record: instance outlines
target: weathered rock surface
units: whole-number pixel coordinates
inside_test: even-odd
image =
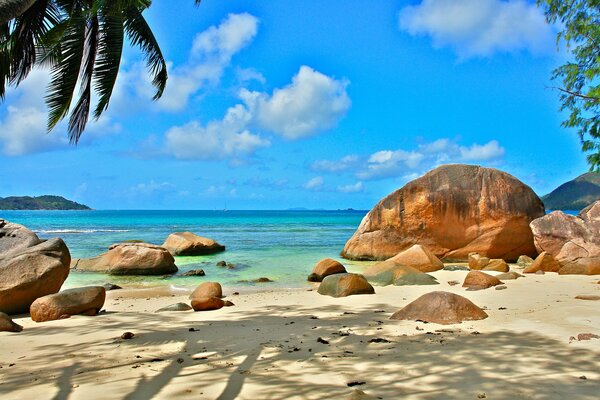
[[[483,257],[477,253],[470,253],[468,256],[469,269],[474,270],[480,270],[482,269],[489,264],[491,260],[487,257]]]
[[[363,275],[369,282],[376,285],[385,286],[392,284],[397,286],[410,285],[435,285],[439,283],[435,278],[417,269],[412,267],[394,263],[388,260],[372,266],[365,270]]]
[[[355,234],[346,244],[341,256],[352,259],[369,260],[387,259],[416,244],[424,245],[437,257],[448,260],[466,260],[469,253],[476,252],[486,257],[515,261],[520,254],[537,255],[529,222],[545,214],[544,206],[533,190],[509,174],[494,169],[464,165],[445,165],[430,172],[381,200],[365,217]]]
[[[0,312],[0,332],[20,332],[24,329],[23,328],[22,326],[17,324],[6,314],[2,312]]]
[[[206,275],[204,270],[202,269],[197,269],[193,270],[187,271],[182,274],[182,276],[204,276]]]
[[[591,275],[600,274],[600,200],[585,209],[577,216],[568,215],[560,211],[555,211],[543,217],[534,220],[531,224],[536,247],[540,253],[546,252],[552,255],[561,265],[560,274],[584,274]]]
[[[212,239],[199,236],[191,232],[177,232],[169,235],[163,244],[162,247],[166,248],[173,255],[188,256],[195,255],[203,255],[212,254],[225,251],[225,247]]]
[[[386,260],[394,263],[411,267],[423,272],[432,272],[440,270],[444,267],[443,263],[424,246],[416,244],[406,250],[402,251],[390,259]]]
[[[16,250],[0,256],[0,311],[9,314],[27,313],[34,300],[46,295],[58,292],[69,274],[70,254],[68,248],[61,239],[55,238],[25,249]]]
[[[507,272],[511,269],[509,267],[508,265],[504,260],[500,259],[491,259],[490,261],[482,270],[486,271]]]
[[[504,283],[500,281],[500,280],[493,276],[479,271],[471,271],[466,276],[462,286],[470,290],[479,290],[486,289],[490,287],[498,285]]]
[[[176,273],[178,270],[175,264],[173,256],[163,247],[145,243],[121,243],[110,246],[108,252],[102,254],[96,257],[87,259],[78,259],[73,261],[72,268],[81,271],[99,272],[114,275],[163,275]]]
[[[70,289],[57,293],[38,298],[31,304],[30,313],[32,320],[38,322],[51,321],[75,315],[96,315],[104,306],[106,292],[103,286],[91,286],[79,288]]]
[[[334,297],[344,297],[352,295],[367,294],[373,294],[375,293],[374,289],[365,278],[364,276],[357,274],[345,273],[343,274],[336,274],[325,277],[319,287],[318,293],[322,295],[328,295]]]
[[[512,272],[503,273],[495,276],[497,279],[502,280],[514,280],[522,277],[524,276],[514,271],[510,271]]]
[[[343,273],[347,272],[345,268],[341,263],[336,260],[330,258],[326,258],[319,261],[314,267],[311,274],[308,277],[308,281],[315,282],[321,282],[324,277],[334,274]]]
[[[0,256],[4,257],[14,252],[18,252],[41,243],[42,242],[35,233],[23,226],[18,224],[12,223],[1,218],[0,219]]]
[[[222,290],[222,286],[217,282],[204,282],[195,289],[190,296],[190,299],[205,298],[209,298],[214,297],[219,298],[223,297]]]
[[[221,299],[217,297],[201,297],[192,299],[191,304],[192,308],[196,311],[205,311],[216,310],[221,308],[225,306],[225,302]]]
[[[523,270],[524,273],[536,273],[537,271],[552,272],[558,272],[561,268],[560,263],[549,253],[544,251],[538,255],[534,262]]]
[[[480,320],[489,317],[483,310],[464,297],[448,292],[436,291],[424,295],[420,297],[392,315],[390,319],[397,320],[418,320],[432,323],[443,324],[457,324],[463,321]]]
[[[521,255],[518,259],[516,265],[521,268],[525,268],[533,264],[534,260],[534,259],[528,256]]]
[[[156,312],[178,312],[187,311],[192,309],[192,307],[185,303],[176,303],[162,308],[157,310]]]

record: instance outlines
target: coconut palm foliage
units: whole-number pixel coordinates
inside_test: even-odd
[[[568,112],[568,117],[563,123],[563,127],[576,128],[582,141],[582,150],[588,153],[587,157],[591,170],[600,170],[600,0],[538,0],[538,3],[545,7],[546,15],[549,22],[558,24],[562,29],[558,36],[558,40],[563,40],[569,47],[572,60],[554,70],[553,78],[561,81],[560,94],[561,108]]]
[[[157,40],[142,14],[151,4],[150,0],[28,0],[0,0],[0,101],[4,99],[7,85],[18,86],[28,75],[33,67],[40,65],[50,68],[51,80],[47,89],[46,100],[48,108],[48,131],[52,129],[69,114],[68,131],[71,143],[77,143],[85,129],[92,107],[92,91],[97,95],[97,101],[93,110],[93,118],[98,119],[108,106],[118,74],[125,38],[134,46],[139,47],[144,55],[155,91],[154,101],[162,96],[167,82],[167,70],[165,61]]]

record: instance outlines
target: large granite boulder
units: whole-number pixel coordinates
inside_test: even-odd
[[[20,251],[36,245],[42,242],[34,232],[21,225],[10,222],[0,218],[0,256],[4,257],[11,253]]]
[[[537,254],[533,241],[533,237],[529,223],[545,214],[543,203],[532,189],[511,175],[495,169],[464,165],[444,165],[411,182],[382,200],[365,216],[357,231],[346,244],[342,254],[346,258],[362,260],[378,260],[390,258],[415,244],[426,246],[437,257],[450,261],[466,261],[469,253],[476,252],[486,257],[513,261],[523,254],[532,256]]]
[[[69,317],[75,315],[85,315],[92,316],[98,314],[104,305],[106,292],[104,287],[100,286],[85,287],[65,290],[57,293],[38,298],[31,304],[30,313],[32,320],[39,322],[51,321]]]
[[[489,288],[503,283],[497,278],[491,275],[478,271],[471,271],[466,276],[462,286],[467,288],[469,290],[480,290]]]
[[[414,285],[434,285],[439,284],[435,278],[415,268],[408,266],[395,263],[390,260],[371,266],[364,271],[363,276],[371,283],[376,285],[385,286],[392,284],[397,286]]]
[[[162,246],[168,250],[175,256],[179,255],[181,256],[204,255],[212,254],[225,251],[225,247],[212,239],[199,236],[191,232],[177,232],[169,235]]]
[[[314,267],[311,274],[308,277],[308,281],[315,282],[320,282],[327,276],[334,274],[347,272],[345,268],[341,263],[336,260],[330,258],[326,258],[319,261]]]
[[[352,295],[367,294],[373,294],[375,293],[374,289],[365,278],[364,276],[357,274],[346,273],[342,274],[336,274],[325,277],[320,285],[317,292],[322,295],[326,295],[334,297],[344,297]]]
[[[534,220],[531,224],[536,247],[540,253],[546,252],[552,255],[561,265],[560,274],[586,274],[591,275],[600,274],[600,201],[597,201],[580,212],[578,216],[567,215],[561,211],[555,211],[543,217]]]
[[[397,264],[408,266],[417,269],[422,272],[432,272],[440,270],[444,267],[443,263],[425,247],[421,245],[414,245],[409,248],[399,253],[386,261],[391,261]]]
[[[108,252],[104,253],[99,256],[88,259],[78,259],[73,261],[72,268],[79,271],[83,271],[107,273],[113,275],[159,275],[172,274],[178,271],[173,258],[169,251],[162,247],[150,244],[142,243],[121,243],[110,246]]]
[[[416,320],[440,324],[456,324],[464,321],[481,320],[489,317],[484,311],[469,300],[459,295],[447,292],[437,291],[428,293],[420,297],[392,315],[390,319],[397,320]]]
[[[28,248],[12,251],[7,254],[0,255],[0,311],[9,314],[27,313],[31,304],[39,297],[58,292],[69,273],[69,267],[71,260],[70,253],[64,242],[60,238],[55,238]]]
[[[23,327],[14,322],[8,315],[2,312],[0,312],[0,332],[21,332],[23,329]]]

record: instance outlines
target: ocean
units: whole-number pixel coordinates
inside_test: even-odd
[[[340,251],[359,225],[367,211],[107,211],[0,211],[0,217],[23,225],[37,233],[40,238],[60,237],[67,243],[73,258],[84,258],[96,256],[106,251],[111,244],[127,240],[137,240],[160,245],[171,232],[190,231],[202,236],[212,238],[227,247],[225,252],[207,256],[175,257],[179,271],[177,275],[153,277],[143,276],[129,277],[71,271],[64,288],[101,284],[109,282],[123,286],[146,286],[169,285],[176,287],[193,287],[205,281],[217,281],[226,287],[252,289],[256,290],[311,287],[305,280],[316,262],[326,257],[342,260],[339,256]],[[348,270],[361,272],[368,263],[343,260]],[[203,277],[182,277],[180,273],[201,267],[207,274]],[[222,260],[236,265],[236,269],[217,268],[216,263]],[[275,282],[271,283],[240,282],[254,280],[265,276]]]

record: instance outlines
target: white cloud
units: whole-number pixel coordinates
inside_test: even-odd
[[[331,161],[333,160],[317,160],[311,164],[311,169],[315,171],[333,173],[337,173],[349,170],[357,166],[361,161],[359,156],[355,155],[348,155],[339,160]]]
[[[338,191],[342,193],[356,193],[361,192],[364,190],[364,186],[362,182],[359,181],[354,184],[344,185],[336,187]]]
[[[460,149],[462,159],[470,161],[485,161],[499,158],[503,156],[505,152],[504,148],[502,148],[496,140],[493,140],[483,145],[474,144],[467,148],[462,146]]]
[[[242,90],[240,96],[248,108],[254,113],[258,126],[288,139],[293,140],[315,135],[334,127],[350,108],[351,102],[346,90],[348,84],[347,80],[337,80],[321,73],[307,66],[301,66],[299,72],[294,76],[290,85],[274,90],[272,94]]]
[[[449,47],[455,50],[461,58],[477,56],[489,56],[497,52],[510,52],[526,50],[534,54],[544,53],[553,49],[555,41],[552,29],[546,22],[543,12],[533,3],[522,0],[423,0],[420,4],[405,7],[400,11],[399,18],[400,28],[413,36],[422,35],[431,37],[434,47]]]
[[[304,188],[310,190],[316,190],[320,188],[324,185],[324,181],[323,177],[318,176],[311,179],[304,184]]]
[[[169,182],[157,182],[153,180],[145,183],[139,183],[133,186],[129,190],[130,194],[135,195],[150,195],[158,193],[169,193],[173,192],[176,187],[175,185]]]
[[[414,151],[397,150],[393,151],[389,150],[384,150],[372,154],[369,158],[366,167],[361,171],[356,174],[359,179],[369,179],[390,177],[398,175],[400,171],[416,169],[424,158],[424,154]]]

